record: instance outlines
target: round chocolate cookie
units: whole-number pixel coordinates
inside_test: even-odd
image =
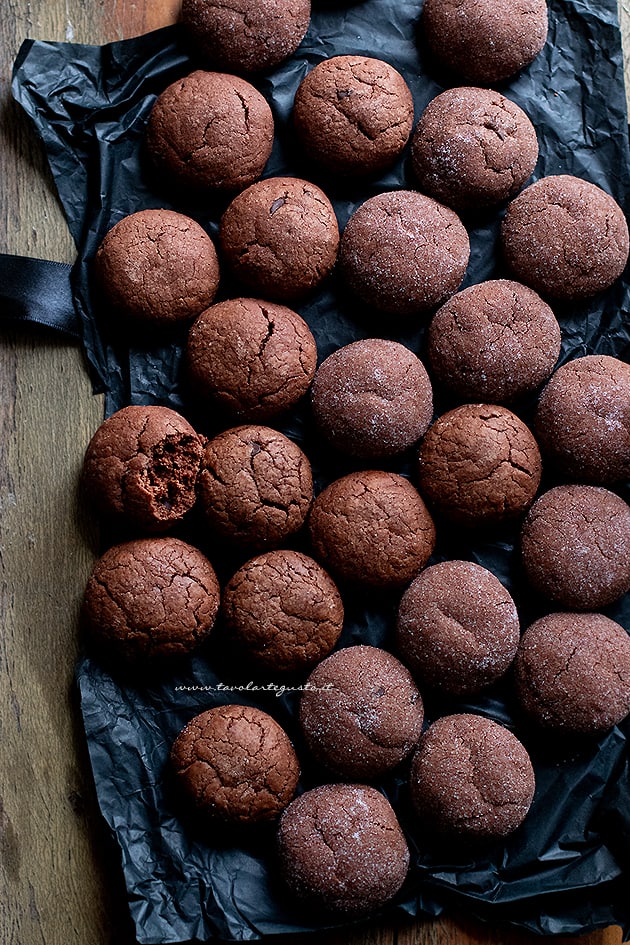
[[[204,453],[199,479],[200,498],[208,526],[215,536],[241,548],[256,550],[277,545],[294,533],[302,526],[309,510],[313,495],[312,471],[308,459],[296,444],[278,431],[263,426],[243,425],[223,432],[209,442]]]
[[[561,299],[580,299],[589,297],[609,287],[622,273],[628,260],[629,244],[628,226],[622,210],[612,197],[591,182],[567,175],[545,177],[529,186],[509,204],[501,229],[501,240],[505,259],[515,276],[542,294]]]
[[[196,810],[213,819],[234,824],[249,824],[273,820],[282,812],[294,796],[299,776],[299,763],[291,742],[282,727],[268,714],[256,708],[244,705],[224,705],[210,709],[192,718],[176,738],[171,750],[171,763],[179,789]]]
[[[365,458],[395,456],[415,443],[425,432],[432,418],[433,403],[431,382],[422,363],[414,353],[398,342],[380,339],[367,339],[354,342],[333,352],[318,368],[312,390],[312,408],[318,427],[331,444],[344,453]]]
[[[281,305],[255,299],[239,298],[217,303],[204,311],[191,328],[186,348],[185,371],[196,393],[237,420],[262,420],[276,415],[294,405],[307,391],[314,377],[317,361],[317,352],[315,340],[305,321],[293,311]]]
[[[577,610],[594,610],[608,605],[630,590],[630,506],[614,493],[600,487],[579,485],[563,485],[551,489],[539,497],[530,510],[522,526],[521,537],[522,562],[529,581],[541,595],[562,606]]]
[[[178,523],[195,504],[197,481],[203,449],[202,441],[190,424],[174,410],[160,406],[134,406],[124,407],[104,421],[92,437],[84,458],[82,480],[88,496],[100,514],[120,525],[149,532],[164,532]]]
[[[453,296],[436,313],[429,326],[427,345],[428,358],[433,377],[461,399],[486,403],[499,403],[510,401],[533,391],[549,377],[560,354],[561,340],[560,326],[552,310],[532,289],[510,280],[492,280],[470,286]]]
[[[383,192],[365,201],[351,216],[344,231],[341,243],[340,262],[343,274],[350,288],[363,302],[385,313],[407,316],[423,312],[441,303],[458,289],[467,268],[470,248],[466,229],[454,212],[431,198],[412,191]]]
[[[290,890],[295,896],[311,905],[331,912],[354,915],[372,912],[382,906],[398,892],[406,877],[410,859],[408,846],[395,814],[387,799],[377,790],[368,786],[353,784],[327,784],[307,791],[289,805],[280,818],[277,841],[282,874]]]
[[[552,613],[538,620],[526,630],[521,640],[515,664],[515,683],[519,700],[526,713],[540,726],[569,734],[593,734],[606,731],[630,714],[630,636],[618,623],[598,613]]]
[[[292,672],[312,666],[332,651],[342,631],[344,611],[342,599],[333,581],[320,565],[310,557],[292,550],[275,550],[256,557],[245,563],[232,577],[224,589],[222,604],[222,612],[225,625],[238,647],[260,666],[278,672]]]
[[[421,696],[408,670],[390,652],[371,646],[352,646],[337,651],[318,665],[308,678],[300,704],[300,722],[307,745],[315,759],[336,775],[344,779],[371,780],[384,774],[401,762],[417,744],[421,735],[424,712]]]
[[[402,76],[391,66],[382,60],[360,56],[335,56],[321,62],[302,80],[295,97],[293,116],[296,132],[306,153],[334,174],[367,176],[377,174],[393,164],[405,147],[412,130],[414,111],[412,94]]]
[[[168,537],[138,539],[111,547],[95,564],[85,590],[82,613],[84,624],[93,641],[109,655],[130,663],[152,660],[163,660],[187,654],[204,641],[213,627],[220,603],[220,589],[212,565],[198,549],[180,540]]]
[[[514,659],[519,642],[519,619],[514,601],[506,589],[490,571],[470,561],[445,561],[429,567],[416,577],[402,597],[397,620],[397,642],[402,659],[407,663],[420,683],[455,696],[474,694],[504,675]]]
[[[219,283],[219,265],[214,243],[201,226],[187,216],[165,209],[147,209],[125,216],[109,230],[98,248],[94,262],[95,275],[107,301],[118,314],[143,324],[171,324],[190,321],[213,302]]]
[[[580,481],[601,484],[609,484],[630,479],[630,365],[613,357],[602,355],[591,355],[570,361],[559,368],[545,387],[539,401],[534,423],[535,432],[544,455],[550,459],[564,476]]]
[[[535,790],[535,775],[528,753],[520,741],[505,727],[489,719],[474,714],[456,714],[442,717],[432,724],[423,736],[412,763],[410,782],[412,801],[421,820],[432,830],[476,839],[506,836],[518,828],[529,811]]]
[[[538,159],[538,143],[535,129],[525,112],[513,102],[494,90],[465,87],[446,90],[431,101],[423,113],[412,140],[412,166],[423,190],[431,196],[458,211],[476,210],[498,204],[517,193],[531,175]]]
[[[351,473],[331,483],[314,501],[309,520],[310,536],[316,554],[333,573],[348,581],[380,588],[403,586],[426,565],[435,545],[435,527],[423,500],[408,480],[395,473],[371,470]]]
[[[546,41],[548,27],[547,6],[545,0],[425,0],[421,21],[425,37],[433,54],[442,64],[470,81],[490,86],[513,75],[531,62],[541,51]]]
[[[220,243],[227,263],[240,281],[266,298],[290,301],[306,295],[328,275],[336,262],[339,244],[339,231],[334,209],[323,191],[312,183],[295,178],[273,177],[253,185],[233,200],[222,217],[220,228]]]
[[[166,87],[153,104],[147,128],[147,145],[150,155],[161,172],[176,183],[190,189],[229,191],[242,190],[260,177],[271,153],[274,135],[274,124],[271,109],[262,95],[248,82],[235,76],[198,70]]]
[[[309,26],[311,10],[310,0],[182,0],[182,21],[192,39],[209,62],[222,70],[251,73],[272,69],[294,53],[300,44]]]
[[[468,404],[445,413],[430,427],[421,444],[419,458],[419,481],[421,491],[440,512],[451,521],[470,527],[496,524],[516,518],[525,512],[533,500],[541,480],[541,459],[537,444],[528,428],[514,413],[500,406],[477,404]]]

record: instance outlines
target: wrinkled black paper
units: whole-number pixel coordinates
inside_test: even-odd
[[[77,669],[84,721],[101,809],[120,847],[131,912],[141,943],[167,943],[212,937],[242,940],[278,932],[323,928],[326,918],[293,906],[277,883],[271,850],[271,827],[248,838],[200,837],[170,789],[167,767],[169,745],[188,718],[212,704],[247,701],[272,712],[293,738],[304,759],[303,789],[318,782],[303,751],[296,720],[297,693],[216,692],[218,682],[248,684],[213,642],[166,679],[119,680],[88,656]],[[72,281],[84,344],[96,390],[106,391],[108,413],[127,403],[165,403],[192,415],[178,380],[181,338],[147,347],[120,341],[91,292],[90,261],[105,232],[122,216],[145,207],[170,207],[191,214],[215,236],[222,203],[190,205],[160,185],[143,151],[143,131],[153,101],[166,85],[200,65],[179,26],[103,47],[27,41],[15,65],[14,94],[33,119],[43,139],[64,210],[79,251]],[[453,711],[476,711],[509,725],[525,743],[535,763],[538,789],[529,819],[508,841],[473,852],[434,844],[417,830],[405,788],[403,769],[379,784],[395,805],[410,843],[413,863],[408,880],[390,910],[411,915],[435,915],[447,907],[521,925],[541,933],[576,933],[617,923],[630,935],[630,789],[627,752],[628,721],[598,739],[576,744],[541,741],[514,709],[509,677],[473,701],[428,702],[428,718]],[[500,89],[527,111],[537,128],[541,152],[535,176],[568,172],[588,179],[610,192],[629,213],[630,173],[622,61],[615,0],[551,0],[549,41],[539,59]],[[294,91],[305,73],[324,57],[342,53],[382,56],[403,73],[413,92],[417,115],[446,84],[417,41],[420,0],[365,0],[361,3],[316,5],[312,25],[296,56],[256,83],[275,111],[276,141],[265,175],[306,176],[323,185],[334,203],[342,228],[356,205],[380,190],[413,186],[406,156],[380,179],[356,188],[319,177],[294,147],[289,129]],[[628,359],[630,286],[627,275],[608,291],[589,302],[555,307],[563,329],[562,360],[588,353],[605,353]],[[347,299],[335,279],[299,308],[316,336],[321,359],[338,346],[369,335],[395,337],[422,353],[423,325],[401,326],[369,320],[360,306]],[[514,550],[514,531],[473,539],[441,529],[434,560],[463,556],[489,567],[517,598],[524,627],[541,610],[524,589]],[[343,646],[358,642],[390,646],[396,597],[348,594]],[[496,250],[499,215],[468,221],[472,251],[465,285],[503,274]],[[318,486],[353,467],[331,456],[314,435],[306,406],[295,410],[281,426],[311,454]],[[605,611],[630,628],[630,604],[627,599]],[[194,415],[204,432],[213,430],[214,418]],[[232,563],[213,557],[220,572],[228,575]]]

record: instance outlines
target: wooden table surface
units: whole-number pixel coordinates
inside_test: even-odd
[[[80,351],[43,329],[0,323],[0,662],[2,763],[0,793],[0,945],[131,945],[135,942],[114,849],[98,815],[72,682],[77,646],[78,604],[95,551],[94,527],[82,515],[76,496],[77,477],[86,443],[102,418],[102,400],[92,395]],[[0,27],[2,99],[0,154],[0,251],[72,262],[73,248],[37,139],[9,96],[10,66],[25,37],[98,44],[136,35],[174,21],[180,0],[3,0]],[[495,928],[455,916],[396,927],[378,922],[358,932],[302,938],[316,945],[345,942],[351,945],[473,945],[532,945],[541,939],[519,931]],[[621,931],[613,927],[578,939],[585,945],[620,945]],[[622,13],[625,34],[630,32],[630,16]]]

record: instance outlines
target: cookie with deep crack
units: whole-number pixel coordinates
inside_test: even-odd
[[[277,844],[282,875],[291,893],[306,904],[335,914],[358,915],[373,912],[394,897],[406,878],[410,858],[408,846],[393,809],[383,794],[369,786],[353,784],[327,784],[307,791],[292,802],[282,814],[278,825]]]
[[[285,306],[256,299],[238,298],[216,303],[200,314],[189,332],[185,355],[185,374],[196,394],[208,403],[219,408],[234,420],[264,420],[283,412],[296,403],[307,391],[314,377],[317,361],[317,350],[315,340],[306,322],[296,313]]]
[[[151,110],[146,133],[147,149],[156,166],[169,179],[189,190],[242,191],[260,177],[271,153],[274,135],[274,123],[271,110],[264,97],[251,84],[236,76],[197,70],[167,87],[157,98]]]
[[[295,178],[273,177],[254,184],[234,199],[223,214],[220,226],[220,244],[226,262],[240,282],[263,297],[281,301],[291,301],[305,296],[319,285],[331,271],[336,262],[339,244],[339,231],[334,209],[323,191],[312,183]]]
[[[334,174],[368,176],[377,175],[395,162],[404,149],[412,130],[414,111],[412,95],[403,77],[390,65],[382,60],[363,56],[334,56],[319,63],[301,82],[296,93],[293,112],[294,126],[305,153]]]
[[[260,667],[277,672],[292,672],[309,668],[329,654],[339,639],[343,626],[344,606],[338,590],[330,575],[313,559],[294,550],[273,550],[247,561],[231,578],[223,591],[222,606],[223,622],[236,647]]]
[[[219,585],[212,565],[198,549],[178,539],[166,537],[133,540],[114,546],[98,559],[89,578],[83,600],[82,619],[91,640],[107,657],[129,664],[160,662],[188,654],[207,638],[214,624],[220,601]]]
[[[431,101],[423,113],[414,133],[411,149],[412,166],[423,191],[457,211],[474,211],[502,203],[519,191],[531,175],[538,159],[538,143],[535,129],[527,115],[518,105],[495,90],[469,87],[446,90]]]
[[[347,780],[369,781],[381,776],[395,767],[414,749],[421,735],[424,713],[421,695],[408,670],[399,660],[385,650],[370,646],[351,646],[340,650],[323,660],[309,676],[300,703],[299,718],[305,741],[314,758],[337,776]]]
[[[291,741],[282,727],[267,713],[247,705],[223,705],[208,710],[192,718],[177,737],[171,749],[170,760],[178,788],[198,813],[211,820],[244,825],[271,821],[277,818],[294,796],[299,776],[299,763]]]
[[[121,409],[104,421],[94,434],[88,446],[83,463],[82,480],[87,495],[99,514],[118,526],[155,533],[166,531],[182,520],[195,504],[197,495],[197,481],[203,449],[202,441],[190,424],[178,413],[166,407],[132,405]]]

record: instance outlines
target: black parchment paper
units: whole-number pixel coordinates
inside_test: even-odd
[[[275,878],[269,830],[250,837],[200,836],[171,792],[166,765],[170,742],[193,714],[217,702],[249,701],[273,713],[302,749],[295,721],[297,692],[217,691],[218,683],[246,686],[251,681],[223,659],[218,642],[212,643],[169,677],[151,681],[116,678],[88,656],[77,667],[83,714],[100,805],[120,848],[131,911],[141,943],[171,943],[214,936],[242,940],[278,932],[322,928],[327,920],[291,906]],[[106,391],[108,412],[128,403],[166,403],[191,415],[178,378],[181,339],[140,346],[112,332],[90,286],[90,260],[107,229],[126,214],[145,207],[171,207],[191,214],[215,236],[222,204],[188,205],[154,176],[143,149],[143,131],[154,97],[176,78],[199,66],[179,26],[103,47],[27,41],[15,65],[14,94],[32,118],[43,139],[64,210],[80,254],[72,278],[84,347],[96,389]],[[627,751],[628,721],[597,740],[573,745],[542,741],[514,711],[509,677],[473,702],[428,703],[428,718],[451,711],[478,711],[507,725],[524,741],[534,760],[538,786],[533,808],[524,826],[504,843],[473,852],[434,844],[417,830],[405,790],[403,769],[379,785],[395,804],[413,851],[410,877],[391,909],[412,915],[437,915],[445,906],[519,924],[542,933],[575,933],[617,922],[630,935],[630,789]],[[630,173],[621,48],[614,0],[551,0],[549,41],[539,59],[500,89],[528,112],[538,131],[541,153],[535,176],[569,172],[598,183],[630,210]],[[333,200],[342,228],[356,205],[380,190],[412,186],[407,156],[380,179],[358,189],[318,177],[295,148],[290,133],[290,112],[295,89],[310,67],[327,55],[361,53],[385,58],[403,73],[413,92],[417,116],[447,82],[427,59],[417,33],[421,0],[367,0],[353,5],[316,3],[312,25],[299,51],[289,62],[256,82],[275,112],[277,140],[264,176],[288,174],[316,179]],[[597,351],[628,359],[630,286],[627,277],[588,303],[555,307],[563,329],[563,359]],[[421,353],[424,323],[405,327],[371,321],[360,307],[348,300],[335,278],[299,309],[316,335],[321,359],[341,344],[370,335],[395,337]],[[441,529],[435,559],[465,557],[491,568],[515,595],[524,625],[541,611],[522,585],[511,532],[471,539]],[[390,646],[396,598],[348,595],[343,645],[359,642]],[[496,250],[499,215],[468,221],[472,251],[465,285],[503,274]],[[352,467],[328,454],[313,434],[304,405],[287,418],[281,427],[304,446],[314,462],[317,486]],[[630,605],[626,599],[606,612],[630,628]],[[314,785],[318,776],[305,760],[302,788]],[[215,418],[194,416],[202,430],[213,430]],[[214,555],[213,560],[224,576],[232,564]]]

